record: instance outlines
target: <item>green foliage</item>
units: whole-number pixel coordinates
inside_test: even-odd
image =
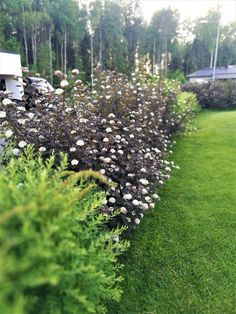
[[[167,75],[167,78],[170,79],[179,81],[181,83],[186,83],[187,81],[187,80],[184,74],[181,70],[178,69],[174,71],[169,71]]]
[[[193,110],[191,111],[196,112],[200,109],[199,104],[197,100],[197,98],[195,94],[191,92],[183,92],[179,94],[178,94],[176,107],[175,108],[176,112],[181,112],[187,110]]]
[[[47,43],[43,43],[39,45],[38,54],[38,64],[37,68],[38,72],[42,74],[45,77],[49,77],[50,73],[50,53],[49,44]],[[55,55],[53,53],[53,60],[55,59]]]
[[[35,155],[31,147],[25,153],[17,159],[12,157],[6,166],[1,165],[0,172],[0,300],[0,313],[9,314],[28,314],[39,313],[52,314],[105,313],[104,300],[118,300],[121,292],[117,284],[122,280],[117,273],[121,266],[117,261],[117,256],[127,247],[127,243],[117,241],[120,230],[107,231],[104,225],[107,221],[106,217],[100,213],[99,209],[102,205],[104,197],[104,192],[99,192],[97,185],[90,178],[106,180],[103,176],[92,171],[77,173],[66,171],[67,161],[66,156],[61,156],[61,160],[55,168],[56,159],[54,155],[45,161],[39,156]]]

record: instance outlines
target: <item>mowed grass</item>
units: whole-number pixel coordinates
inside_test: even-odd
[[[124,278],[123,285],[123,296],[120,303],[110,305],[108,314],[130,314],[183,313],[195,314],[206,313],[213,314],[236,313],[236,111],[221,112],[206,111],[200,113],[196,121],[197,131],[183,136],[178,140],[174,151],[173,160],[180,166],[180,170],[174,171],[172,178],[160,192],[161,200],[157,205],[154,211],[148,213],[138,228],[130,237],[131,247],[122,260],[125,265],[123,273]]]

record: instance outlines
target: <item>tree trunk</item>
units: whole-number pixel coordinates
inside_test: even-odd
[[[36,67],[37,65],[37,25],[36,23],[37,19],[37,15],[36,4],[34,1],[34,22],[32,28],[31,40],[32,44],[32,53],[33,63]]]
[[[66,75],[67,69],[67,35],[66,28],[65,26],[64,39],[64,72]]]
[[[61,70],[63,73],[64,69],[64,64],[63,59],[64,61],[63,52],[63,40],[61,43]]]
[[[50,82],[53,86],[53,76],[52,61],[52,47],[51,38],[52,30],[51,32],[51,27],[49,27],[49,56],[50,72]]]
[[[94,68],[93,54],[94,50],[93,52],[93,35],[91,34],[90,42],[91,48],[91,88],[93,91],[94,79],[94,71],[93,66]]]
[[[22,6],[23,20],[23,34],[24,44],[25,50],[26,62],[27,68],[29,68],[29,64],[28,49],[27,36],[26,32],[26,28],[25,15],[24,6]]]
[[[102,39],[103,41],[102,34],[102,28],[100,24],[99,31],[99,57],[100,69],[102,72]]]
[[[155,71],[154,72],[155,68],[155,61],[156,47],[156,38],[154,38],[153,47],[153,51],[152,66],[152,75],[156,74],[154,73]]]
[[[213,59],[214,51],[212,49],[211,54],[210,68],[214,67],[213,66]]]
[[[165,76],[166,75],[168,68],[168,41],[166,36],[165,43],[165,56],[164,71]]]

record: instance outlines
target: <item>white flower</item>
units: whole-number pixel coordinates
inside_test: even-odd
[[[131,200],[132,199],[132,195],[130,194],[124,194],[123,199],[127,200]]]
[[[132,203],[134,206],[138,206],[139,205],[139,201],[137,200],[133,200]]]
[[[142,206],[142,207],[144,210],[148,210],[149,207],[147,203],[143,203]]]
[[[109,142],[109,139],[108,138],[104,138],[103,141],[104,142]]]
[[[104,159],[105,164],[106,163],[110,163],[111,162],[111,158],[107,157],[105,158]]]
[[[162,186],[164,183],[161,179],[159,182]]]
[[[126,208],[125,207],[121,207],[120,209],[121,213],[126,214],[128,212]]]
[[[169,167],[165,167],[166,172],[167,171],[171,171],[171,168]]]
[[[74,134],[76,134],[76,132],[77,131],[73,130],[69,133]]]
[[[17,148],[14,148],[12,151],[13,155],[18,156],[20,152],[21,151]]]
[[[82,118],[78,120],[81,122],[79,123],[87,123],[88,121],[88,119]]]
[[[61,95],[64,93],[64,90],[60,88],[58,88],[55,90],[55,94],[60,96]]]
[[[155,199],[160,199],[160,197],[156,194],[154,194],[151,196]]]
[[[116,201],[117,200],[113,197],[110,197],[108,201],[109,201],[109,202],[114,204]]]
[[[112,113],[111,112],[108,116],[108,118],[115,118],[115,115]]]
[[[74,75],[78,75],[79,74],[79,70],[78,69],[74,69],[70,72]]]
[[[40,153],[41,152],[45,152],[46,150],[47,149],[43,146],[39,148]]]
[[[123,93],[120,91],[118,91],[117,94],[120,95]]]
[[[66,108],[65,111],[66,112],[68,113],[72,111],[72,108]]]
[[[142,168],[141,167],[140,172],[146,173],[148,171],[144,168]]]
[[[132,134],[129,135],[130,138],[134,138],[134,135]]]
[[[157,153],[158,153],[162,152],[157,148],[152,149]]]
[[[131,173],[130,173],[126,176],[130,177],[134,177],[136,175]]]
[[[18,105],[17,110],[22,111],[26,111],[25,107],[21,106],[19,106]]]
[[[5,133],[6,138],[10,138],[13,134],[13,131],[11,130],[7,130]]]
[[[147,189],[143,188],[142,191],[143,196],[144,195],[148,193]]]
[[[139,182],[143,185],[148,185],[149,184],[148,180],[144,179],[140,179]]]
[[[69,86],[69,82],[66,80],[62,80],[60,84],[61,87],[64,88],[68,87]]]
[[[54,72],[55,76],[58,76],[59,77],[63,75],[63,73],[59,70],[57,70]]]
[[[104,175],[105,173],[105,169],[101,169],[100,172],[100,173]]]
[[[21,149],[22,148],[26,146],[28,144],[24,141],[20,141],[18,145]]]
[[[18,119],[17,122],[22,125],[26,124],[25,123],[25,119]]]
[[[131,218],[130,217],[126,217],[127,222],[131,223],[129,222],[131,222]]]
[[[111,95],[108,95],[104,97],[107,99],[108,101],[111,97]]]
[[[71,162],[71,164],[72,166],[77,165],[79,164],[77,163],[79,163],[77,159],[73,159]]]
[[[109,126],[107,129],[106,127],[106,132],[109,133],[113,132],[112,131],[112,130]]]
[[[146,196],[145,199],[146,202],[150,203],[151,202],[151,198],[148,196]]]
[[[6,116],[6,112],[2,111],[0,111],[0,118],[5,118]]]
[[[72,147],[68,150],[71,152],[75,152],[76,150],[76,148],[74,147]]]
[[[11,100],[7,98],[6,98],[2,100],[2,104],[4,105],[8,105],[12,104],[12,100]]]
[[[138,218],[135,219],[135,224],[140,224],[140,219]]]
[[[77,146],[84,146],[84,144],[85,144],[83,140],[78,140],[76,143]]]
[[[34,117],[34,113],[30,112],[28,115],[28,116],[31,121]]]
[[[150,203],[149,206],[150,208],[154,208],[155,206],[155,204],[154,203]]]

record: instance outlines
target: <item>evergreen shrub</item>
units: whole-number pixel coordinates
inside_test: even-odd
[[[67,157],[61,155],[61,161],[55,166],[55,156],[45,160],[33,152],[32,148],[28,148],[21,156],[10,158],[8,164],[0,167],[0,314],[67,314],[106,313],[105,303],[109,300],[118,300],[121,292],[119,285],[121,278],[118,273],[121,266],[116,259],[127,246],[127,242],[119,241],[120,229],[107,231],[107,218],[99,211],[104,201],[105,193],[99,190],[93,180],[100,180],[107,185],[106,179],[100,174],[91,171],[74,173],[66,170],[67,164]]]

